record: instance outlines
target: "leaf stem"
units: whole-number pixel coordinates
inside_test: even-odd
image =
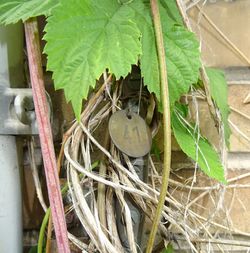
[[[163,105],[163,120],[164,142],[164,159],[162,179],[162,183],[161,190],[157,207],[155,216],[153,222],[152,229],[149,238],[147,246],[146,253],[151,253],[153,249],[155,237],[157,232],[159,223],[161,218],[161,215],[164,204],[168,186],[168,181],[170,172],[171,154],[171,131],[170,110],[169,93],[168,89],[167,70],[166,64],[165,49],[162,30],[159,9],[157,0],[151,0],[151,7],[152,15],[154,26],[156,41],[160,71],[161,89],[161,98]]]

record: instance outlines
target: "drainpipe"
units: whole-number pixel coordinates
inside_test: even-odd
[[[10,93],[11,88],[21,88],[23,84],[23,29],[21,24],[5,26],[0,26],[0,123],[0,203],[0,252],[16,253],[23,252],[22,241],[22,198],[19,161],[21,153],[17,152],[18,147],[14,131],[10,131],[10,129],[13,125],[14,121],[9,120],[11,117],[11,112],[10,107],[13,100],[13,96],[8,96],[4,94],[6,90]],[[8,122],[10,126],[8,130],[5,126]]]

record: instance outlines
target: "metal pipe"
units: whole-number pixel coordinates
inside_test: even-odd
[[[22,201],[21,186],[19,161],[20,155],[17,150],[18,146],[16,143],[16,137],[9,135],[0,135],[0,252],[16,253],[23,252],[22,243]],[[9,88],[7,87],[15,88],[23,86],[23,38],[22,40],[23,32],[22,24],[17,24],[4,27],[0,26],[0,88]],[[0,100],[0,112],[2,107],[7,105],[3,104],[4,99]],[[0,113],[0,120],[2,121],[6,119]]]
[[[18,156],[16,146],[16,142],[15,137],[11,136],[0,136],[0,162],[1,166],[0,173],[0,252],[17,253],[22,252],[22,206],[21,193],[20,174],[18,160]]]

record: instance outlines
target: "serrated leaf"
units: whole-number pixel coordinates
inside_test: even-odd
[[[230,144],[229,142],[231,131],[229,125],[228,119],[230,111],[227,101],[228,95],[228,89],[225,77],[223,72],[219,70],[211,68],[206,68],[206,71],[209,78],[209,80],[211,95],[216,104],[220,111],[224,127],[224,137],[227,145],[229,148]]]
[[[117,1],[109,0],[96,2],[80,0],[72,2],[67,0],[62,0],[60,5],[54,9],[45,29],[46,33],[45,38],[47,42],[44,52],[48,54],[48,69],[52,71],[56,89],[64,89],[67,100],[71,101],[76,115],[79,119],[82,98],[87,98],[89,87],[94,87],[96,81],[107,67],[118,79],[122,76],[126,76],[130,72],[132,64],[136,64],[138,60],[138,55],[141,54],[140,31],[137,26],[133,21],[135,13],[127,4],[121,5]]]
[[[188,31],[183,27],[178,26],[174,26],[170,31],[164,32],[164,39],[166,51],[166,56],[168,76],[170,99],[171,107],[175,102],[179,100],[180,96],[188,92],[190,87],[192,83],[196,83],[198,79],[199,75],[200,61],[200,57],[199,44],[194,34]]]
[[[161,5],[163,6],[167,14],[176,24],[183,25],[183,21],[178,9],[177,5],[176,4],[176,0],[160,0]]]
[[[187,155],[195,161],[196,161],[200,168],[204,173],[210,177],[215,179],[223,183],[227,183],[224,176],[224,170],[217,153],[214,149],[204,137],[200,136],[199,139],[196,132],[192,126],[187,124],[184,120],[181,115],[176,112],[174,112],[171,117],[173,133],[179,145],[183,151]]]
[[[10,24],[16,23],[21,20],[23,21],[23,22],[32,17],[34,17],[42,15],[48,16],[53,8],[59,3],[59,0],[0,0],[0,23],[5,25]]]
[[[166,15],[166,11],[163,6],[160,6],[161,16],[163,27],[164,39],[166,51],[167,66],[170,98],[171,105],[172,109],[174,104],[180,97],[180,96],[188,91],[192,83],[197,82],[199,75],[200,59],[199,44],[194,34],[188,31],[183,27],[175,25],[176,21],[168,21],[171,19]],[[145,85],[147,85],[150,92],[154,92],[160,101],[160,89],[159,70],[153,25],[151,16],[149,6],[139,1],[134,1],[130,6],[136,11],[136,22],[142,33],[142,55],[140,60],[142,73]]]
[[[152,19],[150,13],[150,8],[149,3],[144,3],[141,1],[135,1],[130,5],[132,9],[133,8],[136,14],[135,17],[136,22],[142,34],[141,42],[142,44],[142,54],[140,57],[140,61],[141,73],[144,79],[144,84],[148,86],[149,91],[155,93],[158,99],[160,98],[160,89],[159,69],[157,55],[155,40],[155,36],[153,26]],[[156,85],[158,87],[156,90]]]

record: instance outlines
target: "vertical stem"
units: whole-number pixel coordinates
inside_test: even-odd
[[[30,74],[35,108],[38,125],[39,133],[46,177],[48,191],[53,220],[57,242],[58,250],[61,253],[70,253],[67,235],[67,230],[61,194],[60,190],[59,179],[57,171],[56,160],[50,123],[47,103],[44,84],[43,75],[39,37],[37,19],[33,18],[25,22],[25,31],[28,55]]]
[[[169,174],[170,174],[171,156],[171,130],[170,111],[170,107],[168,86],[167,73],[165,52],[165,48],[163,38],[160,16],[158,5],[158,0],[151,0],[151,7],[152,15],[154,26],[156,41],[158,56],[158,60],[160,69],[161,91],[161,98],[163,105],[163,119],[164,141],[164,161],[162,179],[162,183],[161,190],[157,207],[155,216],[153,222],[152,228],[147,246],[146,253],[151,253],[154,245],[154,242],[158,227],[161,217],[162,210],[164,205],[165,199],[167,193]]]
[[[49,218],[51,213],[51,209],[49,208],[48,208],[45,214],[45,216],[42,222],[42,224],[39,232],[38,245],[37,253],[43,253],[43,247],[45,232]]]

